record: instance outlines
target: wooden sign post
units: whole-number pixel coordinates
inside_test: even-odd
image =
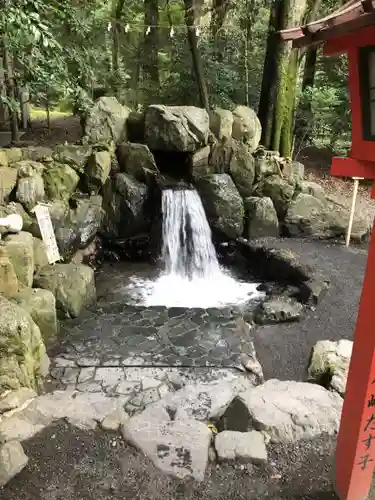
[[[35,213],[43,240],[45,244],[47,257],[50,264],[52,264],[60,260],[61,258],[57,244],[49,211],[48,205],[40,203],[34,207],[33,212]]]
[[[374,318],[375,296],[375,223],[374,225],[370,245],[359,310],[345,395],[336,454],[336,490],[341,500],[367,500],[372,483],[375,463],[375,326]]]

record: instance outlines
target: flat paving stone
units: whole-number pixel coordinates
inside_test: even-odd
[[[91,312],[89,317],[83,317],[81,321],[66,321],[62,329],[64,333],[62,347],[64,353],[59,358],[58,366],[72,366],[74,361],[79,367],[102,366],[118,366],[120,357],[122,366],[208,367],[239,367],[244,355],[253,353],[253,344],[249,328],[242,318],[240,310],[234,308],[212,309],[151,307],[123,305],[114,307],[112,303],[110,306],[99,308],[97,312]]]

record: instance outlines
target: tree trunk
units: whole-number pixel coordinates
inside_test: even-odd
[[[283,46],[281,41],[276,33],[281,29],[284,10],[284,6],[285,0],[274,0],[270,10],[270,16],[269,21],[267,43],[263,69],[260,99],[258,110],[258,114],[262,127],[262,135],[261,142],[267,148],[271,147],[272,132],[273,112],[274,104],[276,93],[276,88],[278,80],[278,68]]]
[[[255,20],[256,13],[255,4],[255,0],[246,0],[245,25],[245,42],[244,59],[245,81],[245,92],[244,101],[246,106],[249,106],[249,95],[250,91],[249,80],[249,56],[251,48],[252,27]]]
[[[185,20],[187,28],[187,32],[188,40],[192,57],[193,68],[196,81],[198,87],[201,107],[209,111],[209,101],[206,83],[205,81],[203,65],[200,51],[198,45],[195,24],[195,17],[196,19],[194,0],[184,0],[185,10]]]
[[[212,37],[215,38],[218,32],[222,27],[225,21],[227,15],[230,8],[233,4],[230,0],[213,0],[211,20],[210,25],[210,29]]]
[[[116,97],[118,97],[120,81],[119,80],[120,58],[120,43],[121,21],[121,17],[125,1],[126,0],[113,0],[112,19],[112,62],[113,80],[113,84],[114,90]]]
[[[0,130],[5,128],[7,124],[8,120],[8,112],[7,108],[5,104],[1,99],[5,98],[6,96],[5,74],[2,53],[2,51],[0,51]]]
[[[8,49],[6,36],[4,33],[2,36],[3,62],[4,60],[4,78],[6,89],[8,99],[11,104],[9,107],[10,120],[11,136],[11,141],[15,142],[20,140],[18,121],[17,104],[15,86],[14,82],[13,75],[12,61]]]
[[[145,84],[145,89],[147,93],[149,93],[151,98],[158,96],[160,84],[158,60],[159,38],[159,31],[158,27],[159,23],[159,0],[144,0],[144,29],[143,66],[143,77]]]
[[[304,94],[304,98],[298,108],[295,123],[294,133],[301,143],[308,139],[309,134],[308,131],[311,125],[313,119],[311,105],[312,105],[310,92],[314,87],[314,83],[316,70],[317,54],[317,47],[313,46],[307,48],[305,54],[305,59],[302,83],[302,93]],[[304,22],[307,23],[315,20],[322,3],[322,0],[310,0]]]
[[[297,50],[293,50],[290,55],[288,71],[285,83],[285,88],[283,116],[283,121],[281,127],[281,134],[279,146],[280,155],[286,157],[291,157],[293,148],[293,138],[294,122],[296,102],[296,93],[298,69],[299,54]]]

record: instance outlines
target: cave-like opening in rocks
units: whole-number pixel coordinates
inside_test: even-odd
[[[192,181],[192,162],[191,153],[176,151],[168,151],[152,150],[153,155],[157,166],[162,175],[178,180],[176,181],[182,180],[190,182]]]

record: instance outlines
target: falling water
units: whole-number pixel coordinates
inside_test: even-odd
[[[215,307],[245,302],[260,295],[256,290],[256,283],[243,283],[236,280],[220,267],[212,241],[211,232],[200,197],[195,190],[164,190],[162,194],[162,212],[163,216],[162,245],[162,259],[164,266],[164,272],[154,281],[147,281],[133,280],[133,289],[145,305],[164,305],[170,307]]]
[[[221,272],[211,237],[211,232],[200,197],[195,190],[164,190],[162,200],[163,224],[163,242],[162,257],[167,275],[180,276],[184,280],[204,279],[211,279]]]

